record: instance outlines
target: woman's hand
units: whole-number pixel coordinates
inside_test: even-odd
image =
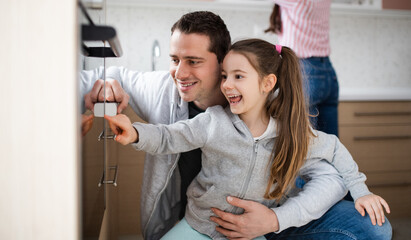
[[[387,213],[390,213],[390,209],[386,201],[381,197],[377,195],[371,194],[368,195],[358,198],[355,202],[355,207],[359,213],[363,216],[365,216],[365,210],[366,210],[370,218],[373,225],[376,225],[376,221],[380,227],[385,221],[384,211],[383,207],[383,205]]]
[[[113,116],[104,115],[104,118],[108,121],[110,129],[111,129],[116,136],[115,136],[114,140],[124,145],[126,145],[130,143],[133,143],[138,141],[138,133],[134,127],[132,125],[130,120],[126,115],[122,114],[117,114],[119,115]]]
[[[217,217],[212,216],[210,219],[215,222],[219,226],[215,229],[229,239],[252,239],[266,234],[272,232],[278,231],[279,227],[277,216],[274,211],[257,202],[245,200],[233,197],[227,197],[227,202],[234,206],[242,208],[246,211],[242,215],[237,215],[225,212],[215,208],[211,209]]]

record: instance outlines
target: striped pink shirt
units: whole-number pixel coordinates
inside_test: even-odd
[[[322,57],[329,56],[330,52],[329,35],[329,21],[331,0],[274,0],[274,2],[280,6],[282,25],[282,33],[278,35],[279,41],[281,45],[289,47],[295,51],[298,57],[302,58],[315,57]]]

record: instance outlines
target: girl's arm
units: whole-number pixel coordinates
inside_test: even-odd
[[[116,136],[114,139],[118,142],[124,145],[134,143],[133,147],[139,150],[145,151],[154,154],[172,154],[189,151],[204,146],[207,139],[207,123],[211,121],[208,113],[203,113],[196,116],[195,118],[184,121],[180,121],[170,125],[157,125],[141,123],[137,122],[132,125],[127,115],[119,114],[113,117],[105,115],[104,117],[109,123],[110,128]]]
[[[312,157],[318,156],[332,164],[343,178],[344,182],[355,202],[356,209],[364,216],[365,214],[364,209],[368,212],[370,218],[373,224],[383,225],[382,224],[385,220],[383,206],[389,214],[390,210],[389,207],[384,199],[371,193],[365,183],[366,177],[363,173],[360,172],[357,164],[354,160],[349,152],[336,136],[323,133],[324,132],[317,132],[318,136],[313,139],[313,153]]]
[[[280,232],[290,227],[299,227],[304,225],[311,221],[319,218],[346,195],[347,190],[341,177],[333,166],[327,162],[317,158],[312,159],[308,159],[305,165],[300,170],[300,174],[305,177],[305,179],[309,178],[302,190],[298,194],[291,192],[286,194],[290,196],[290,197],[278,207],[272,209],[277,215],[279,226],[279,232]]]

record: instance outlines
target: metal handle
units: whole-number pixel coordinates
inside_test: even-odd
[[[353,139],[357,141],[370,140],[402,140],[411,139],[411,135],[398,136],[394,135],[389,136],[389,135],[387,136],[355,136]]]
[[[98,137],[98,141],[101,141],[103,139],[115,139],[116,135],[112,134],[114,135],[109,135],[105,136],[104,134],[104,130],[103,130]]]
[[[406,116],[411,115],[411,112],[409,111],[404,111],[400,112],[354,112],[354,116],[359,116],[357,117],[366,116]]]
[[[100,187],[104,184],[113,184],[116,188],[117,184],[118,168],[118,166],[110,166],[109,168],[110,170],[113,169],[115,170],[114,178],[115,179],[106,181],[104,180],[105,178],[105,171],[103,171],[103,173],[99,183],[98,182],[98,187]]]

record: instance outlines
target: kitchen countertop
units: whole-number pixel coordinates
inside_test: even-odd
[[[411,88],[353,88],[340,88],[340,95],[339,97],[340,101],[404,101],[411,100]]]

